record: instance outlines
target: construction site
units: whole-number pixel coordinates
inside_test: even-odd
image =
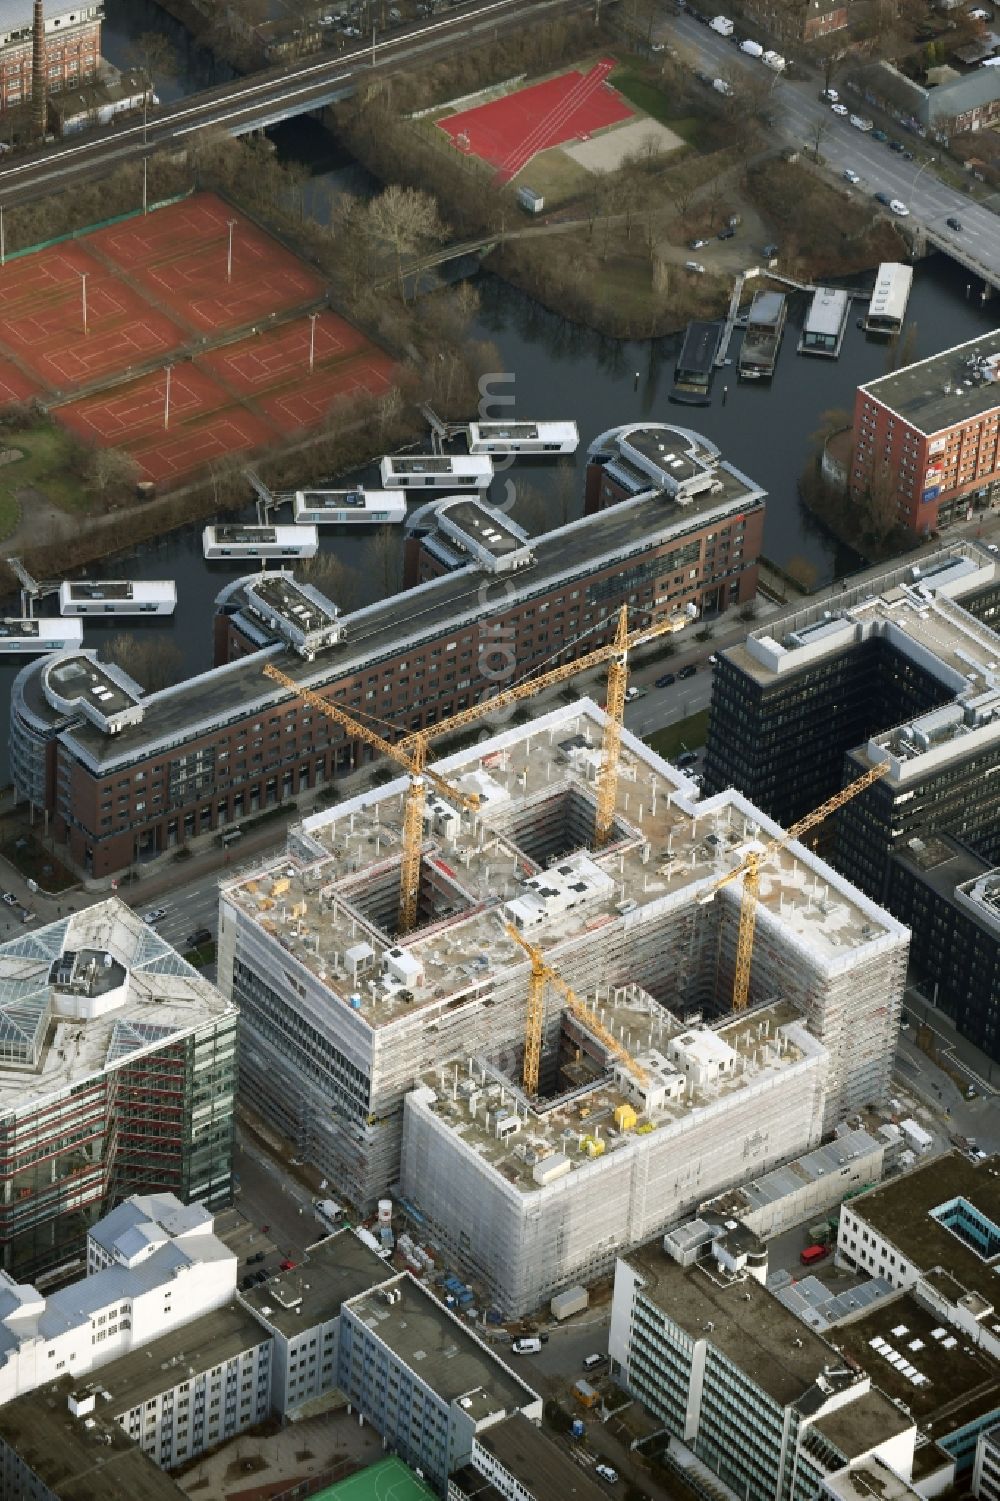
[[[908,931],[733,790],[700,801],[696,786],[586,698],[428,765],[426,744],[385,748],[411,775],[368,790],[293,829],[285,856],[221,884],[219,983],[241,1006],[241,1083],[248,1103],[274,1124],[361,1209],[399,1184],[466,1264],[488,1278],[507,1311],[522,1312],[556,1287],[608,1268],[616,1251],[647,1238],[694,1204],[811,1147],[843,1116],[887,1095],[905,974]],[[624,697],[624,654],[611,659],[609,704]]]

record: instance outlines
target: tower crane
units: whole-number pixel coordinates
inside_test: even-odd
[[[890,765],[886,762],[874,766],[811,812],[803,816],[780,836],[772,839],[760,850],[748,851],[739,864],[713,884],[698,900],[703,903],[713,900],[719,890],[742,876],[743,882],[740,907],[732,1004],[732,1010],[744,1010],[748,1000],[761,866],[774,855],[871,786],[888,771]]]
[[[425,787],[428,781],[452,801],[472,812],[479,807],[479,796],[463,793],[427,766],[430,739],[424,732],[408,736],[406,744],[389,742],[376,732],[272,665],[268,664],[263,667],[264,675],[290,690],[316,710],[406,769],[410,777],[404,808],[400,886],[399,930],[403,935],[412,930],[416,920],[419,885]]]
[[[570,1012],[593,1032],[609,1051],[618,1057],[640,1083],[648,1084],[649,1076],[626,1049],[603,1024],[593,1010],[585,1004],[547,961],[541,949],[525,939],[514,925],[507,923],[504,931],[530,956],[531,972],[526,1022],[523,1085],[527,1094],[534,1097],[538,1089],[543,1022],[545,985],[549,981],[560,992]]]

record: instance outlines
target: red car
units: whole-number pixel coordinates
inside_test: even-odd
[[[282,1271],[289,1271],[295,1268],[297,1264],[295,1261],[286,1258],[279,1263],[279,1269]]]

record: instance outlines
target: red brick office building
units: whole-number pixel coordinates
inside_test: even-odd
[[[102,5],[93,3],[73,4],[68,0],[45,0],[45,63],[48,91],[56,92],[92,78],[98,71],[101,55]],[[32,93],[32,0],[0,0],[0,116],[28,102]]]

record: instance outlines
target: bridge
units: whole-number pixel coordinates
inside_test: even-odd
[[[1000,243],[1000,231],[993,246],[994,258],[992,262],[982,259],[960,236],[953,233],[943,233],[937,229],[920,226],[919,235],[927,249],[942,252],[980,279],[994,292],[1000,291],[1000,257],[996,253]],[[963,209],[964,214],[968,215],[968,209]]]
[[[261,130],[303,113],[318,110],[353,93],[359,82],[376,70],[429,61],[534,19],[546,19],[567,10],[587,9],[591,0],[482,0],[446,16],[435,16],[391,36],[340,54],[322,53],[204,90],[158,110],[147,119],[106,127],[78,141],[63,141],[22,154],[0,170],[0,204],[9,205],[47,194],[80,175],[105,172],[128,160],[139,159],[154,150],[184,145],[189,137],[210,128],[237,136]]]

